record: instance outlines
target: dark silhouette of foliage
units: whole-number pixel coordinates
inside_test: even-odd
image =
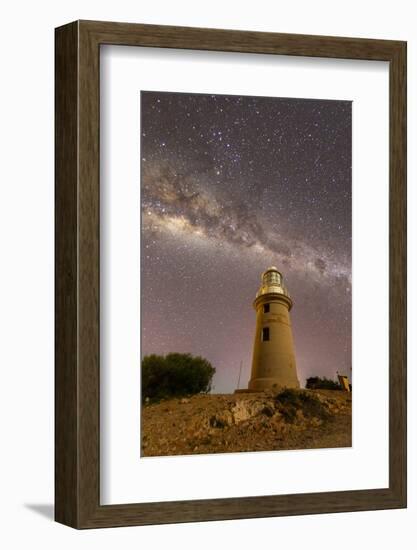
[[[286,389],[275,396],[275,401],[280,412],[288,423],[294,422],[297,416],[297,411],[301,411],[305,418],[310,418],[315,417],[326,421],[330,416],[329,412],[325,406],[316,395],[301,390]]]
[[[337,390],[341,390],[341,387],[339,383],[331,379],[325,377],[321,377],[316,376],[307,378],[306,383],[306,389],[324,389]]]
[[[207,360],[199,356],[193,356],[190,354],[170,353],[165,356],[155,355],[145,356],[142,361],[142,399],[148,398],[153,401],[171,397],[178,397],[202,393],[208,393],[211,389],[212,380],[215,370]]]

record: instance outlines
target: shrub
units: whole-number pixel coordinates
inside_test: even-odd
[[[300,390],[286,389],[276,395],[275,400],[278,409],[286,421],[292,423],[296,418],[298,410],[301,410],[305,418],[311,418],[315,417],[325,421],[330,416],[327,408],[316,395]]]
[[[321,389],[340,390],[341,388],[340,384],[331,379],[324,377],[320,377],[317,376],[313,377],[307,378],[306,383],[306,389]]]
[[[142,381],[142,399],[148,398],[151,400],[157,400],[169,397],[178,397],[200,393],[208,393],[211,389],[212,380],[215,370],[207,360],[201,357],[189,354],[171,353],[165,356],[155,355],[150,355],[143,358],[141,367]]]

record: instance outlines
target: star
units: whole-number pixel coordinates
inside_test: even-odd
[[[235,387],[236,364],[244,363],[242,375],[249,379],[255,318],[252,305],[262,271],[270,265],[278,264],[294,302],[291,312],[298,372],[302,379],[312,375],[333,377],[336,371],[349,371],[351,364],[351,173],[352,169],[351,126],[351,102],[156,92],[141,92],[141,122],[141,234],[142,356],[150,353],[187,352],[206,357],[216,369],[215,382],[216,391],[231,392]]]

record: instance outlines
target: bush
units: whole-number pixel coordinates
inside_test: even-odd
[[[337,390],[341,390],[341,387],[339,383],[325,377],[318,377],[317,376],[313,377],[307,378],[306,383],[306,389],[324,389]]]
[[[278,409],[286,421],[291,423],[294,422],[297,416],[297,411],[302,411],[304,418],[311,418],[315,417],[326,421],[330,416],[326,406],[314,394],[310,394],[302,390],[286,389],[276,395],[275,400]]]
[[[215,370],[207,360],[201,357],[189,354],[171,353],[165,356],[153,355],[145,356],[142,361],[142,400],[148,397],[151,401],[169,397],[178,397],[202,393],[208,393],[211,389],[212,380]]]

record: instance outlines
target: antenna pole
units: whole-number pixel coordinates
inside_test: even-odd
[[[239,389],[240,385],[241,374],[243,361],[241,359],[240,365],[239,374],[238,378],[237,389]]]

